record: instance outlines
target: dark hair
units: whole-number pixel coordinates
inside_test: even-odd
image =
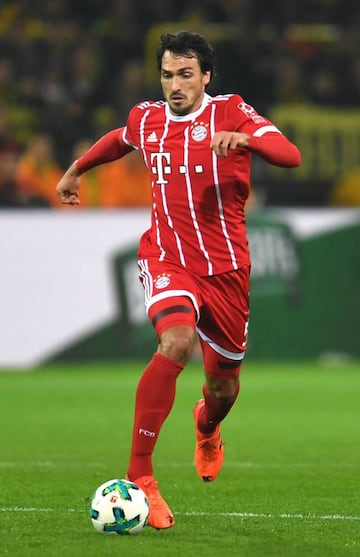
[[[157,58],[158,70],[161,71],[162,58],[165,51],[167,50],[175,54],[190,57],[196,57],[199,61],[201,72],[204,73],[210,70],[212,76],[215,70],[214,63],[214,50],[206,38],[197,33],[189,31],[180,31],[175,34],[167,33],[160,36],[160,44],[157,53]]]

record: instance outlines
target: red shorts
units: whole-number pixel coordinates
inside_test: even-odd
[[[182,267],[168,262],[149,259],[145,260],[138,261],[140,272],[139,276],[145,291],[145,304],[147,312],[154,303],[176,296],[187,296],[192,302],[197,314],[197,321],[196,328],[202,344],[206,343],[219,355],[230,360],[241,361],[246,349],[249,314],[249,283],[250,267],[246,266],[238,270],[231,271],[220,275],[200,277],[192,274]]]

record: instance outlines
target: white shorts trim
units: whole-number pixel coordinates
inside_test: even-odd
[[[213,341],[206,335],[197,327],[196,329],[198,333],[202,340],[208,344],[215,351],[222,356],[232,360],[239,361],[243,359],[245,355],[245,351],[239,352],[232,352],[225,349],[220,346]]]
[[[200,314],[198,305],[197,301],[195,297],[191,292],[184,290],[168,290],[161,293],[156,294],[146,301],[145,304],[146,312],[148,313],[151,306],[155,303],[161,300],[177,296],[185,296],[189,297],[193,304],[195,311],[196,311],[197,321],[199,320]]]

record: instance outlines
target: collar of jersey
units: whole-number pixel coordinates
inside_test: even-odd
[[[166,114],[167,118],[168,118],[173,121],[184,122],[193,120],[197,118],[204,110],[209,103],[211,99],[211,96],[206,93],[205,93],[200,107],[197,111],[181,116],[183,115],[174,115],[170,110],[168,103],[167,102],[165,106]]]

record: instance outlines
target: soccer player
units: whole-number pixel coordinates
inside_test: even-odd
[[[244,209],[249,192],[249,178],[252,152],[272,164],[285,167],[299,166],[301,158],[298,148],[286,138],[272,122],[260,115],[237,94],[225,94],[212,97],[205,92],[214,72],[214,50],[205,38],[193,32],[183,31],[175,34],[167,33],[161,36],[157,59],[163,93],[165,100],[140,102],[130,110],[126,126],[109,132],[102,137],[81,157],[72,163],[57,186],[58,197],[65,204],[79,204],[80,175],[97,165],[117,159],[136,148],[141,153],[152,179],[152,226],[141,236],[138,252],[139,276],[144,288],[146,312],[158,336],[158,347],[140,380],[136,392],[132,444],[127,476],[146,492],[150,505],[149,525],[160,530],[175,525],[174,515],[161,495],[153,475],[152,456],[161,428],[173,406],[177,378],[191,356],[196,334],[201,344],[205,377],[202,397],[193,408],[196,438],[195,449],[195,464],[199,477],[206,482],[215,480],[223,464],[224,449],[219,426],[229,412],[239,393],[239,374],[246,348],[249,316],[249,281],[250,265]]]

